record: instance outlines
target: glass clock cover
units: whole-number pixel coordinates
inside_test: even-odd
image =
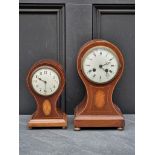
[[[84,73],[85,76],[91,81],[99,84],[106,83],[113,79],[117,73],[119,68],[119,61],[117,56],[112,49],[109,48],[104,46],[97,46],[88,50],[84,56],[82,60],[82,69]]]
[[[41,95],[46,96],[47,96],[51,95],[55,93],[59,87],[60,81],[57,71],[53,68],[48,66],[43,66],[35,70],[32,76],[32,86],[35,91],[36,92]]]

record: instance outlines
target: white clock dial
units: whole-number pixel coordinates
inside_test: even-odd
[[[57,71],[53,68],[48,66],[43,66],[39,68],[34,71],[32,78],[32,86],[35,91],[39,94],[44,96],[48,96],[51,95],[56,92],[59,87],[60,81]]]
[[[118,58],[112,49],[109,48],[104,46],[96,46],[87,51],[87,52],[84,56],[82,60],[82,68],[85,75],[88,79],[96,83],[102,84],[100,83],[105,83],[113,79],[117,73],[119,68],[119,62]]]

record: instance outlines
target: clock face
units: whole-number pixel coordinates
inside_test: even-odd
[[[97,46],[88,50],[84,56],[83,55],[82,64],[82,69],[84,73],[85,76],[91,81],[95,83],[101,84],[106,83],[113,79],[117,73],[119,68],[119,61],[117,56],[112,49],[109,48],[104,46]]]
[[[48,96],[51,95],[56,92],[59,87],[60,81],[60,80],[59,76],[57,72],[54,68],[47,66],[43,66],[38,68],[34,71],[34,72],[32,76],[32,81],[31,81],[33,89],[39,94],[44,96]]]

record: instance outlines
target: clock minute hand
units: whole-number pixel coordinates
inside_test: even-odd
[[[46,95],[47,89],[46,91],[46,86],[47,82],[45,80],[45,90],[44,91]]]
[[[103,66],[108,65],[110,62],[108,62],[102,65]]]

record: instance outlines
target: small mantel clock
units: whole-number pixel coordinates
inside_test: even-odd
[[[28,127],[30,128],[35,127],[61,127],[66,128],[67,126],[67,118],[65,113],[61,111],[57,104],[57,102],[63,90],[65,83],[65,79],[64,72],[60,64],[52,60],[41,60],[33,65],[29,71],[27,77],[27,85],[29,90],[31,94],[34,98],[36,102],[37,106],[36,110],[33,114],[32,117],[28,123]]]
[[[120,110],[117,105],[113,103],[112,97],[113,91],[115,87],[123,72],[124,66],[124,60],[122,55],[119,49],[113,44],[107,41],[103,40],[92,40],[87,43],[83,46],[81,48],[78,55],[77,60],[77,67],[78,73],[86,88],[86,93],[84,98],[80,104],[75,108],[74,129],[79,131],[81,127],[116,127],[119,129],[124,129],[124,118]]]

